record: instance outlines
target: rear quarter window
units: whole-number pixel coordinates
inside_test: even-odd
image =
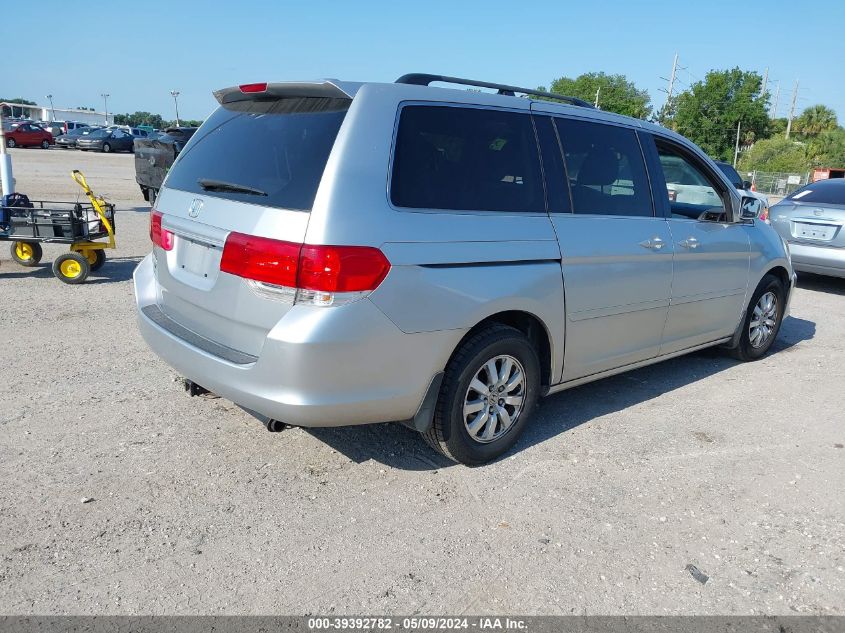
[[[216,110],[196,133],[172,167],[165,186],[194,193],[281,208],[303,210],[311,209],[330,153],[351,101],[346,99],[299,97],[238,102],[222,106]],[[200,180],[227,183],[258,191],[262,194],[207,189],[200,185]]]
[[[544,192],[536,141],[530,115],[514,112],[464,107],[409,105],[401,109],[394,154],[390,192],[392,204],[399,207],[424,209],[514,212],[545,212]]]

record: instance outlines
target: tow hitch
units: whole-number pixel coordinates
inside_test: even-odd
[[[192,397],[197,396],[202,396],[210,394],[213,396],[212,392],[198,384],[184,377],[182,380],[185,391]]]

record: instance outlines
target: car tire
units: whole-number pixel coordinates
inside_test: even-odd
[[[45,150],[50,148],[50,144],[48,140],[44,139],[41,143],[40,146],[42,149],[46,149]]]
[[[7,147],[10,148],[15,148],[17,144],[16,143],[15,139],[11,138],[8,138],[6,142]]]
[[[102,146],[102,150],[100,150],[104,153],[110,153],[111,151],[111,147],[109,143],[104,143]]]
[[[786,298],[786,293],[782,281],[774,275],[765,275],[758,285],[750,301],[741,325],[741,330],[737,346],[728,350],[731,356],[742,361],[753,361],[762,358],[769,350],[777,337],[782,321]]]
[[[497,458],[513,446],[529,421],[539,395],[540,385],[540,364],[537,352],[527,337],[517,329],[502,325],[494,325],[473,335],[458,348],[447,365],[439,394],[432,426],[424,435],[426,442],[445,457],[467,465],[478,465]]]

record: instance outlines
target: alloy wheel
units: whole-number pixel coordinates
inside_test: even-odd
[[[766,344],[771,337],[775,329],[778,307],[777,295],[770,291],[763,294],[758,301],[753,310],[752,317],[749,326],[749,341],[752,347],[759,348]]]
[[[522,410],[525,394],[525,371],[521,363],[511,355],[500,355],[489,360],[477,370],[466,392],[463,407],[464,425],[471,439],[480,443],[488,443],[497,440],[507,433],[515,424]]]

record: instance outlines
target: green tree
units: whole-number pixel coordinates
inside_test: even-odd
[[[835,111],[828,107],[820,104],[807,107],[795,121],[794,126],[797,133],[805,137],[814,137],[826,131],[835,130],[838,126],[837,118]]]
[[[576,97],[591,103],[595,102],[597,90],[599,107],[603,110],[639,118],[646,118],[651,115],[652,109],[649,96],[647,91],[639,89],[622,74],[609,75],[603,72],[590,72],[574,78],[562,77],[552,81],[550,92],[563,95]]]
[[[758,141],[748,150],[742,153],[738,167],[740,171],[751,171],[755,170],[773,172],[792,172],[803,173],[809,169],[809,162],[807,156],[806,145],[792,140],[779,136]]]
[[[767,110],[768,93],[761,93],[762,79],[758,73],[735,68],[730,70],[708,72],[703,81],[696,82],[686,91],[678,95],[676,112],[672,122],[674,129],[700,146],[712,157],[728,161],[732,158],[736,138],[737,124],[741,123],[741,144],[748,144],[767,136],[769,121]]]
[[[809,167],[845,167],[845,130],[841,127],[822,131],[808,142],[806,154],[809,160]]]
[[[134,127],[141,125],[148,125],[158,129],[165,127],[166,123],[160,115],[151,113],[144,111],[137,111],[133,114],[115,114],[114,117],[115,124],[120,125],[128,125]]]
[[[31,105],[37,105],[36,102],[28,100],[21,98],[5,99],[7,98],[0,98],[0,102],[8,103],[12,104]]]
[[[787,118],[784,117],[780,118],[771,119],[768,132],[770,136],[780,135],[785,134],[786,127],[788,122]]]
[[[655,123],[671,128],[673,127],[672,122],[677,110],[677,95],[673,95],[672,97],[667,99],[654,118]]]
[[[179,126],[184,127],[198,127],[202,124],[202,120],[180,119],[179,122]],[[174,121],[165,122],[167,127],[177,127],[175,119]]]

